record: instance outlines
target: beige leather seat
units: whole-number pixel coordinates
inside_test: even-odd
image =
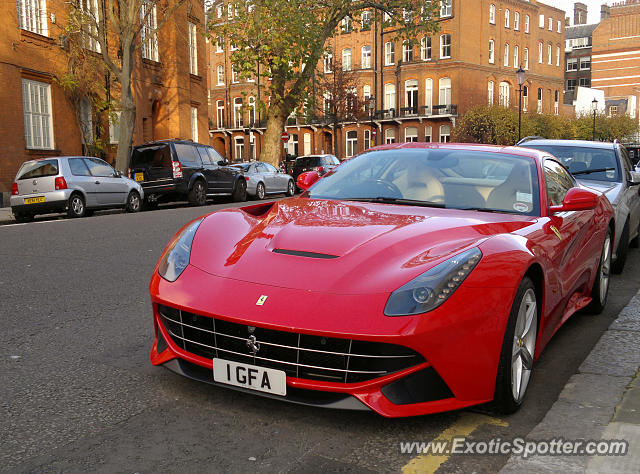
[[[440,203],[444,204],[444,189],[442,184],[438,179],[434,172],[424,165],[419,164],[415,167],[409,167],[406,184],[406,187],[401,188],[404,198],[418,200]]]
[[[527,202],[522,199],[522,196],[531,196],[531,191],[531,179],[529,175],[529,170],[527,166],[518,164],[512,170],[505,182],[496,187],[488,196],[487,203],[487,208],[510,210],[514,209],[514,205],[517,201],[528,205],[530,210],[532,207],[532,202]],[[520,193],[520,199],[517,198]]]

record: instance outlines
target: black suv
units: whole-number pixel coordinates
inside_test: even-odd
[[[290,173],[296,182],[299,175],[304,172],[311,171],[316,171],[321,175],[322,175],[334,168],[340,164],[339,160],[334,155],[327,154],[323,155],[310,155],[297,157]]]
[[[161,140],[133,147],[129,167],[129,176],[142,186],[145,194],[145,204],[149,207],[153,207],[159,202],[183,200],[187,199],[192,205],[205,205],[208,196],[231,195],[235,201],[246,201],[246,182],[241,170],[227,166],[228,162],[212,147],[185,140]]]

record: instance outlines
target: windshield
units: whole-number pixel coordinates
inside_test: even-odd
[[[534,159],[505,154],[451,149],[407,149],[403,150],[383,150],[364,153],[344,163],[323,177],[308,192],[309,198],[367,201],[512,213],[526,215],[539,215],[539,197],[537,171]]]
[[[56,176],[59,172],[57,159],[45,159],[26,162],[21,167],[16,180],[37,178],[49,176]]]
[[[231,165],[232,167],[241,169],[246,172],[247,171],[248,171],[251,165],[251,164],[247,163],[249,164],[235,164]]]
[[[316,156],[309,156],[305,157],[301,157],[296,159],[295,164],[296,167],[298,167],[319,166],[321,164],[320,159],[320,157]]]
[[[588,147],[553,145],[537,145],[533,144],[528,147],[548,152],[557,158],[576,178],[581,179],[604,181],[617,182],[621,181],[619,170],[615,153],[613,149],[607,149]]]

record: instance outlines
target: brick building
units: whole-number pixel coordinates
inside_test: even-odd
[[[8,0],[0,3],[0,31],[4,32],[0,41],[0,117],[0,190],[6,204],[13,179],[22,161],[47,156],[79,155],[83,153],[81,126],[86,126],[103,135],[105,157],[110,160],[114,157],[117,145],[117,129],[108,123],[108,117],[83,106],[80,110],[80,120],[76,119],[76,111],[55,79],[64,74],[67,58],[65,31],[63,27],[68,16],[66,1],[56,0]],[[155,36],[148,36],[145,44],[136,56],[133,88],[137,111],[134,135],[134,145],[148,140],[178,137],[207,140],[206,69],[203,2],[195,2],[175,10],[174,17]],[[106,93],[116,100],[119,95],[119,84],[105,77]],[[149,15],[149,28],[161,20],[161,11]],[[96,0],[85,0],[90,9],[97,9],[100,2]],[[95,51],[99,46],[88,41],[87,47]]]
[[[603,14],[600,23],[593,33],[592,76],[592,87],[603,90],[605,95],[607,115],[627,114],[634,118],[640,118],[639,100],[640,92],[640,0],[627,0],[613,4],[610,8],[603,6]]]
[[[566,26],[565,31],[565,80],[564,103],[568,105],[573,105],[576,98],[576,93],[577,87],[591,87],[591,70],[592,36],[593,32],[599,24],[586,24],[587,14],[587,5],[577,1],[574,5],[574,13],[573,26]]]
[[[292,117],[286,127],[290,137],[288,152],[297,155],[333,151],[333,139],[337,140],[339,158],[346,158],[374,144],[404,141],[448,141],[457,116],[477,104],[501,104],[508,107],[518,108],[518,86],[515,73],[520,66],[526,71],[522,109],[532,112],[558,113],[563,100],[564,48],[564,11],[533,0],[448,0],[441,2],[439,30],[416,40],[410,48],[401,41],[391,41],[389,31],[381,29],[379,13],[369,12],[354,29],[347,20],[328,44],[332,54],[316,67],[319,76],[332,74],[333,58],[337,58],[343,68],[351,68],[357,74],[358,84],[354,92],[363,106],[350,120],[342,120],[336,130],[332,130],[330,114],[301,118]],[[210,68],[209,99],[212,144],[232,160],[247,160],[258,156],[264,127],[253,104],[260,93],[263,98],[268,93],[265,84],[240,82],[230,74],[229,49],[210,44],[209,58]],[[316,90],[320,102],[324,91]],[[368,103],[375,105],[369,114]]]

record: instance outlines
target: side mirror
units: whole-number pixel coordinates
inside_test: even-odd
[[[225,159],[221,160],[220,159],[217,163],[217,165],[222,166],[226,166],[230,163]]]
[[[114,173],[114,177],[119,178],[123,176],[123,175],[119,170],[115,170]]]
[[[321,178],[317,171],[309,171],[300,174],[297,179],[297,186],[302,189],[306,191],[316,182]]]
[[[630,185],[634,186],[640,184],[640,172],[636,171],[630,171]]]
[[[568,191],[561,205],[555,206],[550,206],[550,213],[573,211],[589,210],[593,209],[597,206],[599,195],[595,192],[578,187],[574,187]]]
[[[325,168],[322,166],[320,166],[316,168],[317,173],[321,176],[325,173]]]

